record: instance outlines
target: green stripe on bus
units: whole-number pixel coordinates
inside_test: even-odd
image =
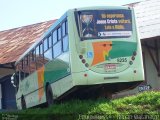
[[[68,63],[63,61],[59,59],[55,59],[57,60],[54,60],[50,62],[45,66],[44,79],[45,83],[49,82],[50,83],[54,82],[68,75],[70,73],[66,70],[69,68],[69,64]]]
[[[106,60],[110,59],[108,58],[115,59],[113,58],[123,57],[132,56],[134,51],[138,50],[137,49],[137,43],[135,42],[129,42],[117,41],[113,41],[112,44],[112,49],[109,54],[109,56],[106,56]]]

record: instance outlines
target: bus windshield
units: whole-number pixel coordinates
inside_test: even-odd
[[[130,37],[132,34],[132,19],[131,10],[117,9],[119,10],[88,10],[78,11],[76,16],[78,17],[76,18],[78,22],[79,34],[82,39],[95,39],[112,38],[123,38]]]

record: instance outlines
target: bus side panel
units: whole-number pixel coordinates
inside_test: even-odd
[[[42,98],[41,96],[41,99],[39,99],[39,91],[44,89],[42,88],[40,89],[35,91],[31,93],[25,97],[27,108],[28,108],[41,104],[46,102],[46,95],[44,91]],[[32,102],[31,103],[31,101],[32,101]]]
[[[38,89],[38,81],[37,72],[35,72],[29,76],[24,80],[20,81],[19,85],[19,89],[16,96],[17,100],[17,104],[18,108],[21,108],[21,97],[24,96],[27,108],[28,108],[28,106],[36,105],[38,100],[38,93],[35,93]],[[34,97],[32,94],[34,93]]]
[[[66,89],[65,87],[67,87],[68,90],[68,87],[63,85],[63,81],[64,83],[68,84],[68,82],[64,81],[69,79],[71,80],[71,77],[67,77],[70,75],[70,70],[71,72],[70,67],[69,52],[66,52],[56,58],[45,65],[44,78],[44,84],[46,85],[47,83],[52,84],[53,95],[58,96],[62,93],[60,92],[63,91],[64,91],[63,88],[64,87],[64,89]],[[62,91],[61,89],[61,86],[64,86],[62,87]],[[70,84],[71,81],[69,81],[69,84]],[[60,82],[61,80],[62,82]],[[67,85],[69,86],[71,85]]]
[[[44,81],[45,85],[47,83],[51,83],[56,82],[56,81],[61,79],[64,78],[64,77],[69,75],[70,73],[69,57],[69,52],[65,52],[67,53],[64,53],[58,57],[51,61],[45,65],[44,77]]]
[[[56,88],[52,88],[52,90],[55,90],[56,94],[55,92],[56,97],[58,95],[59,97],[62,93],[70,88],[71,88],[71,77],[65,77],[69,75],[70,75],[69,55],[69,52],[66,52],[55,59],[46,64],[44,67],[42,67],[38,70],[32,74],[20,83],[20,87],[21,87],[17,95],[17,98],[21,98],[17,100],[17,107],[18,105],[21,110],[21,99],[22,95],[24,96],[27,108],[38,105],[42,103],[46,102],[46,94],[45,87],[46,83],[54,83],[51,85],[54,86],[56,85]],[[68,86],[63,86],[66,84]],[[60,92],[56,92],[58,91],[58,88]],[[60,86],[57,84],[61,84]],[[53,84],[55,83],[56,81],[56,84]],[[62,81],[60,82],[57,81]],[[63,83],[65,84],[62,84]],[[57,87],[58,86],[60,87]],[[54,94],[54,91],[53,92]]]
[[[56,99],[57,98],[69,90],[73,87],[73,85],[72,81],[73,83],[72,78],[70,74],[69,76],[65,77],[62,79],[55,82],[51,84],[51,86],[53,93],[53,99]]]

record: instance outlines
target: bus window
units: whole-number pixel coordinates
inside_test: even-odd
[[[35,54],[35,49],[33,49],[32,54],[32,60],[30,60],[35,62],[36,52]]]
[[[57,31],[56,29],[53,33],[53,43],[54,45],[57,41]]]
[[[62,36],[65,36],[66,34],[66,28],[65,21],[62,25]]]
[[[29,55],[27,55],[26,58],[26,65],[28,68],[29,62]]]
[[[49,46],[48,45],[48,40],[47,37],[44,41],[44,51],[48,50]]]
[[[43,65],[43,59],[44,61],[43,56],[43,51],[42,42],[38,47],[37,45],[36,52],[36,65],[37,69],[41,68]]]
[[[37,46],[36,49],[36,57],[39,56],[39,46]]]
[[[21,81],[23,79],[21,74],[23,67],[23,62],[21,60],[19,63],[19,69],[20,72],[19,75],[20,73],[19,78]]]
[[[68,43],[68,35],[64,37],[63,40],[63,52],[69,51],[68,50],[68,46],[69,48]]]
[[[52,38],[51,34],[48,38],[49,49],[52,45]]]
[[[59,27],[58,30],[58,40],[62,39],[61,38],[61,27]]]
[[[68,30],[67,21],[65,21],[62,25],[62,36],[65,36],[68,32]]]
[[[19,76],[20,80],[23,80],[25,78],[24,69],[25,68],[24,64],[24,60],[22,60],[19,64]]]
[[[33,73],[36,69],[35,56],[35,50],[32,50],[30,54],[30,65],[29,63],[30,67],[30,72]]]
[[[23,66],[23,71],[25,74],[26,71],[27,61],[26,57],[24,57],[23,64],[24,68]],[[24,74],[24,79],[26,77]]]
[[[21,74],[22,70],[23,72],[23,66],[24,68],[23,64],[23,60],[22,59],[21,64],[20,77],[22,81],[24,79],[24,75]]]
[[[26,64],[25,59],[25,57],[22,62],[22,67],[21,76],[22,80],[21,78],[22,81],[25,77],[25,67],[26,69],[25,62]]]
[[[66,29],[66,34],[68,34],[68,23],[69,22],[65,21]]]
[[[23,70],[25,74],[25,78],[26,77],[28,76],[30,72],[29,65],[29,58],[28,60],[29,56],[27,55],[24,59],[24,64],[25,68],[24,66]]]
[[[51,60],[52,60],[52,48],[48,49],[44,54],[44,63],[46,63]]]
[[[61,54],[62,52],[62,42],[60,41],[54,45],[53,48],[54,58],[55,58]]]
[[[44,54],[43,53],[43,47],[41,42],[40,47],[40,55]]]

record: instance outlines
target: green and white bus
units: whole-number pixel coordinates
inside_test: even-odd
[[[144,81],[144,77],[142,55],[141,46],[136,25],[135,15],[133,8],[125,7],[89,7],[87,8],[82,8],[69,10],[47,30],[42,37],[27,50],[15,63],[16,71],[12,78],[17,78],[11,81],[16,87],[17,90],[16,95],[16,100],[18,109],[28,108],[46,103],[50,106],[54,101],[62,99],[66,97],[85,96],[91,95],[96,96],[104,95],[106,96],[116,92],[136,87],[140,83]]]

